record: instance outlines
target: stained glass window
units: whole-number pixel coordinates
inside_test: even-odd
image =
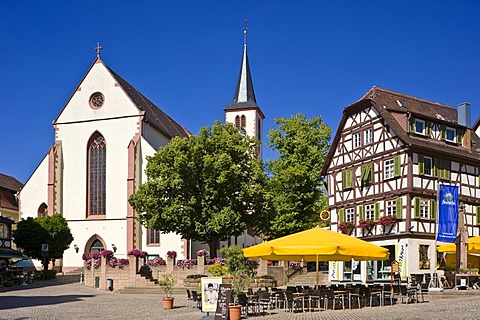
[[[105,203],[106,199],[106,144],[102,135],[97,133],[91,137],[88,149],[89,153],[88,157],[89,161],[88,176],[88,188],[89,204],[88,215],[105,215],[106,209]]]

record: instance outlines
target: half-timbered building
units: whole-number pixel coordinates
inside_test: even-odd
[[[345,108],[330,150],[322,170],[322,175],[326,176],[331,227],[333,231],[343,232],[390,249],[390,260],[361,263],[330,263],[330,280],[356,279],[361,280],[378,280],[390,278],[390,263],[394,260],[400,263],[401,277],[414,273],[433,272],[437,258],[435,237],[437,225],[437,193],[440,183],[459,186],[459,197],[465,218],[465,226],[470,236],[479,235],[480,190],[479,186],[480,154],[480,140],[470,127],[470,105],[466,103],[459,105],[459,110],[450,106],[379,88],[374,86],[357,102]]]

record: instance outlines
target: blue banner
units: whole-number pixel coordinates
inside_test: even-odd
[[[436,240],[439,241],[452,243],[456,241],[458,222],[458,186],[445,185],[439,184],[438,203],[438,229],[437,236]]]

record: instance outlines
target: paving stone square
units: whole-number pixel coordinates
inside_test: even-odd
[[[146,294],[121,294],[103,291],[87,287],[79,283],[64,283],[60,280],[43,282],[39,281],[23,286],[16,286],[8,288],[0,288],[0,320],[23,319],[61,320],[66,319],[100,319],[104,320],[135,319],[163,319],[167,320],[188,319],[202,319],[205,315],[200,310],[190,307],[187,302],[186,295],[175,294],[175,306],[173,310],[163,310],[160,295]],[[377,306],[350,310],[334,310],[292,313],[281,310],[275,309],[266,314],[255,316],[249,316],[248,319],[270,320],[299,319],[449,319],[480,319],[480,292],[475,290],[468,292],[450,292],[426,296],[427,302],[415,304],[398,304],[381,307]]]

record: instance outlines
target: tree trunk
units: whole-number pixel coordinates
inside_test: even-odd
[[[216,240],[211,240],[213,241],[209,241],[208,243],[210,251],[210,258],[213,258],[217,257],[218,243],[218,241]]]

